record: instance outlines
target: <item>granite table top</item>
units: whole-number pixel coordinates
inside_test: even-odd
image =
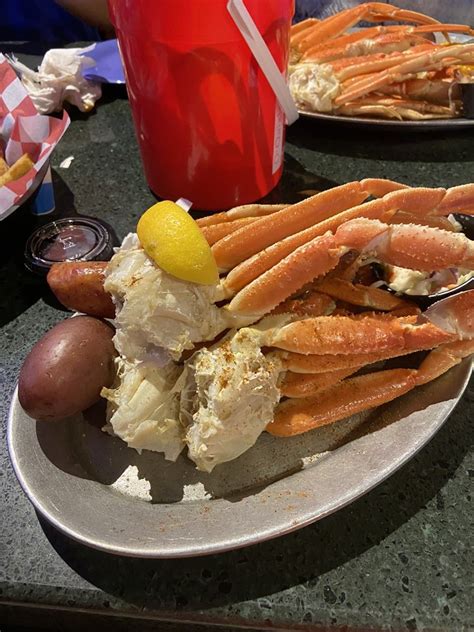
[[[9,461],[5,436],[7,411],[22,360],[38,337],[67,315],[52,304],[43,286],[31,279],[22,267],[22,248],[33,222],[26,209],[20,209],[0,225],[0,373],[2,418],[0,448],[0,623],[79,629],[97,618],[104,629],[230,629],[234,626],[253,629],[468,630],[474,625],[472,600],[473,558],[469,543],[473,525],[471,507],[474,462],[471,448],[474,390],[468,389],[452,416],[432,441],[411,461],[387,481],[345,509],[301,531],[246,549],[203,558],[158,561],[123,558],[92,550],[66,538],[37,515],[17,483]],[[295,201],[309,192],[363,177],[387,177],[414,185],[446,187],[472,181],[474,162],[474,130],[423,133],[360,129],[302,119],[288,130],[283,181],[268,197],[273,201]],[[109,90],[91,115],[72,113],[73,121],[52,159],[56,199],[55,216],[88,215],[107,221],[121,238],[132,228],[140,214],[154,199],[145,182],[133,130],[128,102],[119,88]],[[59,166],[68,155],[75,157],[68,170]]]

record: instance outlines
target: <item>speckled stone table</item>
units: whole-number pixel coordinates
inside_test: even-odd
[[[0,622],[73,630],[97,623],[105,630],[158,629],[201,630],[220,623],[220,630],[242,625],[251,629],[312,629],[441,630],[458,631],[471,629],[474,622],[472,601],[473,559],[468,543],[472,536],[471,499],[474,462],[470,446],[472,437],[473,391],[468,391],[442,430],[409,464],[376,489],[342,511],[296,533],[251,548],[200,559],[160,561],[121,558],[91,550],[67,539],[39,518],[20,489],[8,460],[4,421],[21,362],[37,338],[66,315],[52,304],[43,287],[34,282],[22,269],[22,247],[32,223],[25,208],[0,225],[0,287],[1,305],[0,370],[2,419],[0,453]],[[358,130],[301,120],[288,132],[283,183],[268,198],[280,201],[298,200],[305,192],[368,176],[390,177],[413,185],[450,186],[473,180],[474,132],[416,134]],[[76,117],[52,160],[58,215],[85,214],[104,219],[123,237],[153,198],[143,177],[126,99],[116,90],[109,92],[92,115]],[[75,156],[69,170],[58,167],[67,156]]]

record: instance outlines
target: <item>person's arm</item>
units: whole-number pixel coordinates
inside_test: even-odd
[[[54,0],[60,5],[74,16],[82,20],[92,26],[98,27],[106,33],[113,33],[113,28],[109,18],[107,6],[107,0]]]

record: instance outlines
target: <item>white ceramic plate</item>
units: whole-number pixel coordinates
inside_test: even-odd
[[[416,454],[444,423],[463,393],[471,374],[471,362],[466,360],[433,383],[428,384],[379,409],[293,438],[281,439],[264,434],[253,448],[234,461],[217,467],[212,474],[199,473],[184,455],[175,463],[166,462],[159,454],[146,451],[139,455],[119,440],[102,433],[103,411],[97,410],[85,421],[82,416],[57,423],[39,423],[28,417],[20,406],[15,391],[8,422],[8,444],[13,465],[21,485],[36,509],[61,531],[84,544],[110,552],[130,556],[156,558],[195,556],[228,550],[252,544],[296,530],[340,509],[376,486]]]

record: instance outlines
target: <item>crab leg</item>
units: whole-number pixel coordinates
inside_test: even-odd
[[[205,226],[200,226],[201,231],[209,244],[212,245],[227,235],[244,226],[246,226],[258,220],[258,217],[244,217],[230,221],[226,221]]]
[[[397,266],[430,272],[448,267],[474,267],[474,244],[464,234],[445,231],[427,226],[403,225],[388,225],[376,220],[357,218],[342,224],[333,235],[329,232],[315,238],[301,246],[240,290],[226,308],[231,312],[257,318],[265,314],[306,284],[334,268],[343,254],[352,249],[378,258],[386,263]],[[401,193],[415,199],[418,189],[405,189],[369,203],[375,205],[390,197]],[[444,190],[431,190],[433,194],[443,196]],[[227,280],[224,284],[225,289],[229,288]]]
[[[425,312],[425,317],[440,323],[447,331],[443,332],[448,336],[455,336],[457,340],[440,340],[439,333],[444,331],[435,325],[427,331],[424,324],[412,325],[405,319],[406,334],[409,333],[406,347],[414,351],[417,345],[414,336],[435,348],[423,361],[418,370],[404,369],[393,369],[345,379],[330,386],[315,396],[298,399],[290,399],[278,405],[273,422],[267,426],[267,431],[278,436],[292,436],[339,420],[361,411],[386,403],[407,392],[416,386],[426,383],[436,378],[474,352],[474,289],[440,301]],[[336,371],[336,379],[345,370],[355,369],[358,365],[348,364],[344,366],[336,365],[330,357],[329,363],[324,364],[324,369]],[[291,358],[297,357],[293,355],[284,358],[284,365],[291,366]],[[397,355],[400,349],[392,344],[392,355]],[[361,318],[359,323],[368,322],[368,318]],[[344,331],[345,327],[339,327],[339,334]],[[287,325],[283,330],[288,330],[292,325]],[[317,321],[322,319],[315,318],[307,321]],[[352,343],[353,335],[346,342]],[[299,325],[307,320],[292,324]],[[300,382],[301,388],[304,388],[304,382]],[[385,322],[389,322],[387,318],[382,318]]]
[[[249,231],[257,225],[242,228],[213,245],[214,254],[219,246],[225,249],[225,243],[230,244],[234,253],[232,259],[228,259],[229,267],[234,268],[223,281],[223,289],[227,296],[232,296],[283,259],[297,248],[328,231],[334,231],[345,222],[360,217],[389,221],[391,216],[399,209],[422,217],[426,215],[447,215],[458,212],[469,214],[474,213],[474,183],[448,189],[411,188],[384,180],[367,179],[362,181],[364,189],[373,190],[375,196],[385,187],[394,188],[398,186],[399,190],[393,190],[383,197],[354,207],[336,214],[300,232],[281,240],[274,239],[272,245],[260,251],[255,243],[256,254],[244,261],[244,255],[239,256],[239,248],[244,246],[252,236]],[[269,241],[271,235],[266,235],[265,244]],[[271,232],[271,224],[264,226]],[[218,265],[222,265],[221,259]]]
[[[313,18],[307,18],[307,19],[292,25],[290,29],[291,38],[292,37],[304,30],[312,27],[316,24],[320,22],[320,20]]]
[[[355,33],[339,37],[330,41],[313,46],[305,51],[300,58],[301,62],[329,63],[344,59],[366,55],[407,50],[419,44],[424,44],[428,47],[439,46],[434,42],[426,39],[424,35],[437,32],[450,33],[461,33],[472,34],[473,30],[468,25],[454,24],[436,24],[420,26],[382,26],[363,29]]]
[[[383,34],[373,38],[365,38],[351,44],[345,46],[339,47],[335,45],[327,50],[316,54],[312,48],[301,57],[301,63],[311,62],[320,64],[329,63],[336,68],[339,64],[336,62],[342,62],[342,65],[350,64],[352,59],[358,58],[361,62],[364,56],[379,55],[389,55],[392,53],[399,53],[423,46],[426,50],[437,46],[436,44],[427,40],[423,34],[416,34],[415,32],[406,30],[400,30],[399,32]],[[336,44],[340,40],[334,40]]]
[[[306,374],[287,372],[284,376],[279,386],[280,391],[282,396],[292,398],[298,398],[311,397],[337,383],[356,372],[360,367],[357,366],[348,368],[335,370],[326,373],[312,374]]]
[[[232,296],[259,276],[273,267],[296,249],[328,231],[334,231],[345,222],[359,217],[378,218],[387,219],[387,213],[395,212],[396,204],[381,198],[376,200],[351,208],[314,225],[307,229],[299,232],[273,244],[242,262],[229,272],[223,283],[227,296]],[[241,241],[244,236],[244,232],[239,236],[235,236],[236,241]]]
[[[268,217],[263,217],[249,226],[241,228],[214,244],[212,250],[219,268],[227,270],[268,246],[284,238],[307,228],[335,214],[352,207],[367,198],[370,192],[363,189],[360,183],[356,181],[325,191],[275,213]]]
[[[346,104],[336,109],[337,113],[349,116],[363,115],[361,116],[375,115],[388,119],[405,120],[424,120],[432,118],[452,118],[460,115],[454,105],[451,107],[434,104],[418,100],[401,99],[377,96],[369,94],[367,97]]]
[[[474,214],[474,184],[467,184],[447,189],[443,198],[437,206],[430,211],[430,214],[445,216],[454,213]]]
[[[428,321],[461,339],[469,339],[474,338],[474,290],[468,290],[439,301],[427,309],[423,315]]]
[[[378,198],[383,197],[389,193],[399,190],[406,189],[410,189],[409,185],[404,184],[394,181],[388,179],[366,178],[361,181],[361,185],[366,188],[370,191],[372,196]]]
[[[445,33],[460,33],[473,34],[473,29],[463,24],[436,24],[421,26],[393,26],[385,27],[381,26],[364,29],[312,47],[303,52],[300,58],[300,63],[313,62],[319,64],[331,63],[335,69],[338,65],[332,63],[342,61],[350,64],[351,58],[382,54],[387,54],[411,50],[418,46],[424,45],[426,49],[440,46],[433,41],[427,39],[425,34],[441,32]]]
[[[424,344],[414,345],[409,348],[396,352],[391,349],[386,350],[382,352],[345,354],[342,353],[333,355],[329,354],[324,355],[314,354],[305,355],[301,353],[277,351],[275,352],[285,368],[293,373],[310,374],[318,374],[335,371],[362,367],[395,357],[398,357],[431,348],[431,338]]]
[[[435,379],[457,364],[464,358],[474,353],[474,339],[444,344],[430,352],[417,370],[403,369],[387,370],[347,379],[327,387],[315,396],[299,399],[290,399],[279,404],[273,421],[267,427],[268,432],[277,436],[291,436],[305,432],[318,427],[332,423],[364,410],[389,402],[412,389]]]
[[[287,204],[246,204],[230,209],[230,210],[218,213],[197,219],[196,222],[201,228],[225,222],[231,222],[243,218],[265,216],[281,210],[287,207]]]
[[[371,308],[375,310],[388,311],[412,305],[408,302],[382,289],[352,283],[346,280],[335,278],[325,278],[317,284],[317,289],[322,292],[333,298],[347,302],[353,305],[357,305]]]
[[[423,14],[412,11],[402,10],[392,5],[379,2],[369,2],[340,12],[320,22],[313,27],[310,35],[304,30],[292,38],[292,46],[301,52],[307,50],[317,43],[323,42],[329,39],[334,39],[362,20],[373,22],[393,20],[413,22],[417,24],[440,24],[437,20]]]
[[[370,363],[386,358],[385,352],[390,352],[393,356],[435,347],[443,343],[474,338],[474,290],[469,290],[440,301],[426,310],[423,315],[421,321],[415,316],[401,317],[393,317],[388,314],[377,314],[353,316],[325,316],[310,318],[290,323],[280,328],[275,328],[262,332],[263,342],[266,346],[272,346],[298,354],[310,354],[327,355],[341,354],[352,356],[356,354],[366,354]],[[296,372],[320,372],[321,366],[325,371],[354,366],[352,362],[342,364],[331,360],[321,364],[320,358],[309,358],[306,362],[297,355],[280,355],[286,367]],[[362,365],[364,361],[358,358],[356,363]]]
[[[390,26],[377,26],[363,29],[337,37],[329,42],[327,41],[319,43],[307,49],[301,57],[301,61],[313,61],[317,63],[324,63],[342,58],[347,55],[351,55],[351,50],[357,50],[357,43],[361,40],[366,40],[380,35],[397,32],[405,28],[410,28],[414,29],[416,27]],[[293,38],[291,38],[291,44],[293,45]]]
[[[421,217],[413,213],[409,213],[404,211],[397,211],[392,217],[386,220],[386,224],[412,224],[423,225],[444,230],[451,232],[455,232],[455,226],[447,217],[427,215]]]
[[[335,384],[314,397],[286,400],[277,406],[274,419],[265,429],[271,434],[278,436],[291,436],[303,433],[318,427],[327,425],[367,409],[376,407],[392,400],[412,390],[417,384],[416,379],[417,371],[410,369],[392,369],[366,375],[353,377]]]
[[[334,38],[329,42],[325,41],[319,43],[306,49],[301,58],[303,60],[319,61],[318,53],[327,53],[332,54],[332,51],[340,49],[348,50],[348,46],[363,39],[367,39],[372,37],[397,30],[400,27],[394,26],[376,26],[359,30]],[[293,46],[298,43],[291,33],[290,44]],[[332,59],[326,59],[326,61],[331,61]],[[309,32],[305,34],[308,36]],[[337,59],[338,57],[332,58]]]
[[[400,8],[385,2],[368,2],[359,6],[364,9],[364,11],[360,19],[371,22],[386,21],[390,20],[412,22],[418,24],[439,24],[439,21],[427,15],[415,11],[400,9]]]
[[[391,67],[375,76],[363,77],[357,82],[352,84],[341,92],[333,101],[336,106],[349,102],[392,83],[411,79],[414,73],[438,68],[452,63],[452,59],[472,63],[474,48],[474,44],[465,44],[443,47],[431,52],[424,52],[406,55],[406,60]]]
[[[459,87],[453,80],[439,79],[432,80],[430,79],[413,79],[407,81],[387,86],[378,90],[384,94],[394,95],[406,98],[418,100],[425,100],[434,104],[448,106],[454,100],[460,98]]]
[[[323,42],[329,39],[334,39],[356,24],[361,20],[365,10],[365,5],[344,10],[319,22],[313,26],[309,34],[306,28],[291,37],[291,44],[294,49],[305,50],[312,46],[316,42]]]
[[[454,366],[460,363],[462,359],[474,353],[474,339],[469,340],[463,340],[445,344],[438,347],[429,353],[420,366],[417,373],[416,380],[418,385],[426,383],[440,376]]]
[[[336,316],[332,315],[309,318],[290,323],[280,328],[267,330],[263,335],[264,345],[302,354],[368,354],[381,353],[390,350],[392,355],[416,348],[430,348],[452,340],[454,335],[429,322],[415,325],[405,321],[404,317],[384,318],[378,315],[368,316],[359,319],[346,316]]]
[[[272,315],[281,314],[293,314],[297,316],[318,316],[330,314],[335,308],[335,304],[330,296],[315,291],[311,291],[305,298],[288,299],[281,303],[269,313]]]
[[[410,224],[396,225],[388,225],[376,220],[360,218],[346,223],[338,228],[335,234],[335,242],[338,246],[342,246],[362,252],[373,252],[381,260],[389,264],[412,269],[430,272],[448,267],[464,267],[469,269],[474,267],[474,242],[470,241],[464,234],[445,231],[435,228]]]
[[[347,249],[335,247],[334,237],[330,232],[314,239],[298,248],[286,257],[270,270],[261,275],[237,294],[226,308],[231,312],[253,317],[257,319],[270,311],[320,274],[324,274],[335,267],[339,261],[340,257]]]
[[[409,53],[398,53],[369,55],[364,57],[359,57],[341,60],[330,64],[338,79],[341,85],[341,89],[349,90],[353,85],[358,84],[363,80],[368,83],[372,79],[378,79],[381,75],[381,71],[389,69],[406,61],[409,56],[419,53],[425,52],[430,46],[425,45],[413,47]],[[416,72],[409,76],[416,77]],[[382,87],[377,91],[383,91]]]

